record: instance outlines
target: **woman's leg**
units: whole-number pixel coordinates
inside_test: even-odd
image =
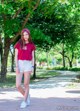
[[[23,75],[23,73],[18,73],[20,74],[16,74],[16,86],[19,92],[24,96],[25,92],[23,88],[21,86],[22,79]]]
[[[30,77],[30,72],[25,72],[24,75],[24,82],[25,92],[24,97],[24,101],[26,101],[28,96],[29,91],[29,87]]]

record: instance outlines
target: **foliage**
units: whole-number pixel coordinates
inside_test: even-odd
[[[31,35],[35,44],[39,47],[37,48],[41,48],[45,50],[44,51],[48,50],[52,47],[50,47],[52,43],[50,36],[44,34],[40,29],[34,28],[33,28],[32,24],[31,26],[29,26],[31,31]],[[32,28],[31,29],[31,27],[32,27]]]
[[[40,2],[40,0],[36,0],[32,1],[28,0],[14,0],[16,1],[11,0],[5,1],[7,0],[1,0],[0,3],[0,27],[1,25],[0,30],[0,44],[2,45],[1,58],[1,77],[4,81],[5,80],[7,71],[7,63],[9,51],[10,46],[13,42],[13,45],[19,36],[20,39],[20,33],[23,28],[25,28],[26,24],[27,24],[28,20],[32,15],[34,11],[38,6]]]
[[[49,53],[48,52],[51,48],[57,44],[59,44],[59,48],[62,45],[64,45],[64,53],[69,59],[72,63],[71,58],[73,59],[72,55],[76,58],[78,57],[79,59],[80,51],[80,30],[79,32],[80,26],[79,27],[80,21],[80,4],[79,0],[38,0],[13,0],[15,1],[11,0],[5,1],[7,0],[1,0],[0,3],[0,42],[2,49],[2,59],[4,60],[1,60],[2,64],[3,67],[1,69],[3,73],[2,74],[3,76],[5,72],[6,74],[7,61],[9,48],[12,43],[15,44],[15,40],[16,42],[20,37],[20,31],[25,27],[29,27],[29,28],[31,31],[31,35],[33,38],[33,40],[37,46],[37,47],[45,49],[45,52]]]
[[[11,38],[15,36],[15,33],[19,31],[19,29],[20,31],[28,14],[32,14],[34,10],[37,0],[35,0],[31,2],[28,0],[18,0],[13,2],[12,0],[7,1],[5,0],[2,2],[1,1],[0,8],[1,9],[0,12],[1,16],[2,14],[1,19],[2,29],[2,33],[4,33],[7,37],[11,37]]]
[[[33,26],[36,27],[38,26],[38,28],[42,29],[42,30],[45,34],[50,36],[54,43],[55,42],[57,43],[62,42],[67,43],[67,42],[71,43],[73,40],[76,41],[76,38],[73,36],[77,36],[74,34],[78,33],[77,30],[79,28],[78,24],[79,20],[79,5],[77,6],[75,5],[79,2],[75,3],[77,2],[72,3],[74,2],[69,2],[68,4],[64,3],[66,4],[61,4],[60,2],[56,2],[56,0],[52,1],[54,2],[50,1],[52,2],[48,1],[46,3],[46,1],[42,4],[40,6],[35,13],[32,19],[33,22],[34,20]],[[75,7],[74,9],[73,11],[73,7]],[[76,18],[77,15],[77,20]],[[37,15],[37,19],[36,17]],[[71,16],[72,15],[74,16]]]
[[[56,70],[67,71],[80,71],[80,68],[78,67],[68,68],[70,67],[56,67],[52,68],[52,70]],[[50,68],[50,70],[51,70],[51,69]]]

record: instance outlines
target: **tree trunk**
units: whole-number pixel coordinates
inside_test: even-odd
[[[8,41],[11,40],[7,38],[5,39],[4,40],[4,46],[2,55],[1,66],[1,80],[4,81],[5,81],[6,77],[7,69],[7,63],[9,51],[10,46],[10,42]]]
[[[62,56],[63,60],[63,67],[65,67],[65,61],[64,50],[63,52],[63,56],[62,54],[63,58]]]
[[[34,69],[33,74],[33,78],[36,79],[36,64],[34,64]]]
[[[34,66],[33,77],[35,80],[36,76],[36,61],[35,50],[34,53]]]
[[[69,62],[69,67],[72,68],[73,63],[74,53],[72,49],[72,55],[70,60],[69,57],[67,57]]]
[[[69,63],[69,67],[72,68],[72,64],[73,58],[71,61],[70,58],[66,56],[67,60],[68,58]]]
[[[72,61],[69,61],[69,65],[71,69],[72,67]]]
[[[11,61],[12,59],[11,64],[11,72],[14,72],[14,54],[12,54],[11,58],[12,56]]]
[[[65,67],[65,53],[64,48],[64,44],[63,42],[62,53],[62,57],[63,63],[63,67]]]

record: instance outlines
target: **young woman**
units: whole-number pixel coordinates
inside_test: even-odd
[[[35,47],[34,43],[33,43],[30,35],[30,31],[26,28],[22,30],[21,33],[21,37],[17,43],[16,43],[14,47],[15,49],[15,57],[16,71],[16,86],[19,92],[23,95],[24,99],[20,106],[20,108],[24,108],[29,105],[30,105],[29,90],[30,75],[34,66],[34,53]],[[23,75],[24,75],[24,89],[21,85],[21,83]]]

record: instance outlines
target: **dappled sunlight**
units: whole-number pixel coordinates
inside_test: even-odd
[[[66,86],[72,85],[73,83],[72,81],[75,76],[76,76],[75,72],[66,71],[60,72],[58,70],[58,73],[60,73],[58,76],[46,79],[46,80],[44,79],[38,82],[30,83],[30,93],[31,101],[31,105],[25,109],[23,109],[23,111],[80,111],[80,90],[77,88],[70,87],[70,88]],[[23,99],[22,95],[18,92],[16,88],[0,88],[0,110],[2,111],[6,111],[7,108],[8,110],[9,111],[22,111],[22,109],[19,108],[20,104]]]
[[[44,89],[49,88],[62,87],[66,87],[70,85],[76,77],[77,73],[72,71],[56,71],[61,74],[58,75],[58,76],[46,79],[45,81],[44,78],[41,82],[37,82],[33,84],[30,84],[30,88],[34,89],[38,88],[36,89]]]

